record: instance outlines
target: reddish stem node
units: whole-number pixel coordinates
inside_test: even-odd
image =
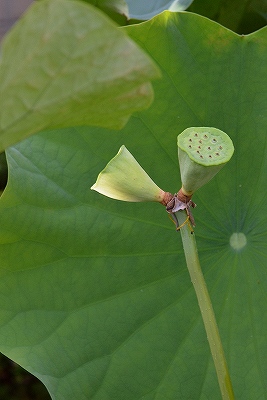
[[[174,196],[174,195],[169,192],[164,192],[163,198],[162,199],[160,203],[165,206],[167,206],[167,205]]]
[[[187,204],[191,199],[192,197],[192,195],[185,195],[182,189],[182,188],[178,191],[177,196],[178,200],[182,201],[182,202]]]

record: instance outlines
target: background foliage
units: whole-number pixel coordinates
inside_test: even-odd
[[[261,28],[266,26],[267,16],[267,0],[213,0],[215,1],[207,0],[195,0],[188,9],[188,11],[203,15],[216,21],[222,25],[240,34],[248,34]]]

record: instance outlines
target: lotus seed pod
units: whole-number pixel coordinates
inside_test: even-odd
[[[178,137],[178,154],[182,183],[182,190],[185,195],[190,196],[198,189],[206,183],[229,161],[233,154],[234,148],[232,141],[228,135],[219,129],[208,127],[191,127],[184,130]]]
[[[125,146],[122,146],[116,156],[112,159],[98,176],[96,183],[90,188],[108,197],[119,200],[133,202],[149,202],[147,201],[162,202],[166,193],[157,186],[143,169]]]

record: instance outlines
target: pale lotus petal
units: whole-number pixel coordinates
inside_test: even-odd
[[[98,176],[96,183],[90,188],[108,197],[119,200],[133,202],[160,202],[163,200],[165,192],[158,187],[139,164],[125,146],[122,146],[116,156],[112,159]]]

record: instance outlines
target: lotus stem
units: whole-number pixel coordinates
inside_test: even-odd
[[[188,269],[196,294],[207,336],[211,352],[215,366],[222,397],[223,400],[234,400],[234,394],[225,356],[212,304],[200,265],[195,237],[190,228],[189,224],[184,224],[188,217],[186,211],[178,211],[176,214],[180,227],[183,246]]]

